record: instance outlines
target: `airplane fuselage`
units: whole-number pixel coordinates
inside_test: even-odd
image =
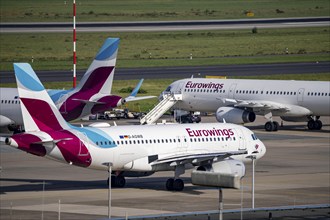
[[[113,169],[118,171],[151,172],[173,170],[175,166],[164,163],[152,165],[154,161],[170,158],[186,157],[190,155],[195,156],[205,154],[233,152],[236,151],[246,151],[245,154],[231,156],[232,158],[244,162],[251,162],[248,156],[255,155],[259,159],[265,154],[266,150],[262,142],[247,128],[233,124],[225,124],[211,123],[213,124],[180,125],[176,124],[170,125],[128,126],[118,126],[103,128],[81,127],[73,127],[69,130],[50,132],[44,132],[40,137],[40,131],[36,137],[33,132],[20,134],[13,136],[10,145],[39,156],[43,156],[66,163],[93,169],[100,169],[107,170],[105,163],[110,162],[113,164]],[[23,139],[39,143],[38,147],[30,145],[26,145],[19,141]],[[56,144],[54,148],[53,142],[46,140],[53,140]],[[21,135],[26,138],[18,138]]]
[[[293,113],[290,111],[272,111],[273,115],[282,116],[299,116],[308,115],[325,116],[329,115],[330,109],[330,83],[321,81],[300,81],[278,80],[249,80],[223,79],[213,79],[192,78],[177,81],[169,86],[172,93],[182,93],[182,100],[175,105],[174,108],[190,111],[194,111],[215,112],[219,107],[235,105],[229,101],[232,100],[264,101],[276,104],[278,103],[287,106],[299,106],[305,109],[299,109]],[[267,110],[261,110],[260,115],[267,113]],[[301,114],[298,110],[302,110]]]
[[[90,114],[95,114],[102,111],[116,107],[122,104],[122,97],[114,95],[107,95],[97,94],[89,98],[91,102],[83,102],[78,99],[84,95],[80,93],[76,95],[77,97],[74,96],[75,94],[72,89],[70,90],[55,90],[47,90],[52,100],[60,111],[63,117],[68,121],[76,119],[81,118]],[[23,125],[23,120],[20,105],[20,101],[18,97],[18,93],[17,88],[0,88],[0,127],[8,125],[8,124]]]

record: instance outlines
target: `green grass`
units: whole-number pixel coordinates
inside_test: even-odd
[[[275,29],[259,29],[257,34],[253,34],[251,30],[188,31],[174,32],[122,33],[79,33],[77,41],[77,69],[84,69],[88,67],[99,48],[107,37],[117,37],[121,38],[117,63],[117,67],[142,67],[203,65],[257,63],[324,61],[330,61],[330,27],[314,27],[313,28]],[[0,70],[12,70],[12,62],[30,62],[33,56],[33,68],[37,70],[70,70],[72,66],[72,37],[70,33],[51,34],[39,33],[27,34],[2,34],[0,38],[1,42],[7,42],[0,44]],[[287,47],[289,55],[285,53]]]
[[[254,13],[254,18],[277,17],[293,17],[316,16],[329,16],[329,0],[323,0],[247,0],[157,0],[77,0],[77,21],[124,21],[173,20],[188,20],[211,19],[228,19],[247,18],[246,13],[250,11]],[[72,21],[72,0],[23,0],[1,0],[1,22],[29,22]]]
[[[252,79],[268,79],[291,80],[311,80],[326,81],[330,81],[330,73],[325,73],[321,74],[296,74],[274,75],[257,76],[243,77],[233,77],[231,78]],[[138,96],[153,95],[158,97],[162,91],[166,89],[170,84],[179,79],[145,79],[141,88],[147,92],[146,94],[142,94]],[[141,111],[146,112],[152,109],[158,102],[158,98],[152,98],[154,99],[143,100],[135,102],[131,102],[127,103],[125,107],[128,107],[132,111]],[[120,89],[128,87],[135,87],[139,80],[116,80],[113,84],[112,93],[126,98],[130,94],[126,93],[120,93]],[[49,82],[45,83],[45,87],[49,89],[68,89],[72,87],[72,82]],[[16,83],[11,83],[9,84],[0,84],[0,87],[16,87]]]

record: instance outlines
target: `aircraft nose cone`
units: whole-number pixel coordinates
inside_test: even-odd
[[[264,144],[260,141],[260,143],[258,143],[258,146],[259,158],[262,158],[266,153],[266,148]]]
[[[159,95],[158,100],[161,101],[164,99],[164,91]]]

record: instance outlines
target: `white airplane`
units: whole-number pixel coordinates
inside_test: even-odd
[[[67,90],[48,90],[49,94],[64,118],[69,121],[85,117],[86,116],[117,107],[125,103],[126,102],[152,98],[155,96],[150,96],[136,97],[138,91],[144,79],[141,80],[131,94],[125,98],[115,95],[110,95],[111,91],[114,74],[119,42],[119,38],[107,38],[88,69],[81,80],[77,87]],[[20,102],[18,98],[18,93],[17,88],[0,88],[0,127],[8,126],[9,130],[14,130],[23,124],[23,120],[20,108]]]
[[[312,130],[320,130],[323,123],[319,120],[320,116],[330,116],[330,81],[307,81],[273,80],[251,80],[229,79],[193,78],[188,78],[173,82],[161,95],[160,100],[164,95],[173,94],[182,94],[182,100],[177,102],[172,108],[192,112],[196,111],[209,112],[215,112],[217,121],[221,122],[225,119],[226,122],[242,124],[255,121],[256,115],[262,115],[268,120],[265,124],[265,131],[277,131],[279,126],[278,122],[272,120],[272,116],[280,116],[282,120],[295,122],[302,121],[308,121],[308,128]]]
[[[66,122],[45,90],[29,64],[23,63],[16,63],[14,65],[25,129],[25,133],[16,134],[6,138],[6,144],[35,155],[50,158],[61,162],[91,169],[108,170],[106,164],[112,163],[113,176],[111,180],[114,185],[121,187],[125,185],[125,176],[147,176],[159,171],[175,171],[174,177],[167,180],[166,189],[179,191],[184,188],[184,182],[178,177],[187,170],[195,167],[199,170],[210,172],[223,172],[236,174],[243,177],[245,172],[244,162],[250,162],[251,155],[259,159],[267,152],[265,146],[255,135],[252,131],[242,126],[228,123],[191,124],[187,125],[182,124],[162,125],[139,125],[103,127],[103,124],[96,124],[92,127],[75,127]]]

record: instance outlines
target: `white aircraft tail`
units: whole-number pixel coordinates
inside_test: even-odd
[[[24,125],[26,132],[33,131],[55,131],[69,128],[67,123],[62,116],[51,99],[44,87],[33,70],[30,64],[26,63],[14,63],[14,68],[18,89],[20,99]]]

